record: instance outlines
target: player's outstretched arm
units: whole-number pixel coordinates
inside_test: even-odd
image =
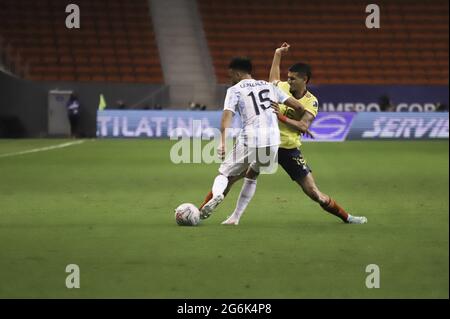
[[[303,105],[296,99],[292,97],[289,97],[284,103],[285,105],[295,109],[296,111],[303,112],[305,109],[304,105]]]
[[[275,51],[269,77],[269,82],[273,82],[280,81],[280,72],[281,56],[286,53],[289,49],[290,45],[288,43],[284,42],[281,47],[277,48]]]
[[[225,155],[226,135],[226,129],[230,128],[232,123],[233,114],[234,113],[228,110],[224,110],[222,115],[221,124],[221,138],[219,146],[217,152],[220,159],[223,159]]]
[[[314,136],[310,130],[309,129],[309,128],[311,124],[314,119],[313,115],[308,112],[304,112],[302,117],[299,121],[289,118],[281,113],[278,104],[274,102],[271,102],[271,106],[274,110],[275,114],[276,113],[279,120],[284,123],[290,127],[299,131],[303,134],[312,137],[310,138],[314,138]]]

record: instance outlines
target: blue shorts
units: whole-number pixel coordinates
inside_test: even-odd
[[[307,176],[312,171],[309,166],[308,166],[299,149],[295,148],[296,149],[290,149],[278,148],[278,162],[288,174],[294,181]]]

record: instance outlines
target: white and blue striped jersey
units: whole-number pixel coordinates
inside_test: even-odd
[[[277,117],[270,105],[270,100],[283,104],[289,97],[287,94],[271,83],[261,80],[247,79],[241,81],[227,90],[224,106],[224,110],[228,110],[240,114],[242,124],[242,128],[238,137],[238,141],[250,147],[263,147],[276,145],[280,145],[280,136]]]

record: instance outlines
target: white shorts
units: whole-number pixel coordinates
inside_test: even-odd
[[[219,168],[219,172],[226,177],[237,176],[246,171],[250,166],[255,172],[262,173],[273,173],[277,168],[277,159],[278,145],[257,148],[245,146],[241,143],[236,143],[233,148],[233,149],[227,156]]]

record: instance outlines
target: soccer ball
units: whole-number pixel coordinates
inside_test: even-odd
[[[198,224],[200,220],[200,212],[198,208],[194,205],[190,203],[183,203],[175,209],[175,218],[178,225],[185,226],[194,226]]]

